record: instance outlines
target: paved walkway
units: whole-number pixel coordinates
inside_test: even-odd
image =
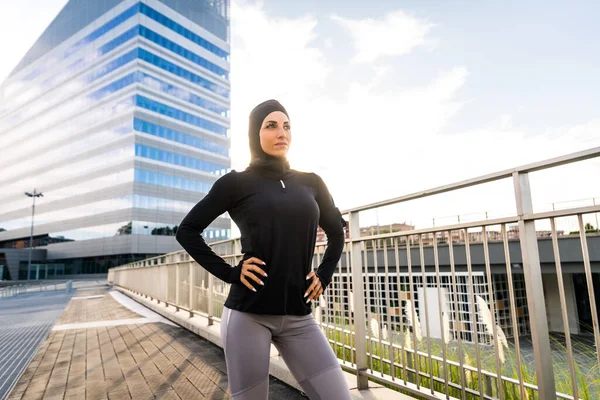
[[[15,296],[0,299],[0,399],[4,399],[35,353],[39,345],[46,339],[56,320],[60,317],[71,298],[71,294],[64,291],[49,291],[34,293],[23,293]]]
[[[108,289],[77,290],[52,331],[40,347],[8,398],[13,399],[85,399],[89,400],[110,399],[228,399],[226,369],[222,349],[180,327],[159,321],[162,317],[146,318],[119,303],[118,296],[108,293]],[[306,399],[299,392],[272,378],[270,393],[270,399]]]

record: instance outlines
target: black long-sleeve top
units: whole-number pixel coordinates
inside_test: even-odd
[[[258,314],[283,315],[308,315],[311,311],[311,305],[303,295],[313,281],[305,278],[311,270],[318,224],[324,229],[328,240],[326,251],[316,272],[325,290],[330,281],[342,253],[345,238],[343,228],[346,224],[335,204],[323,180],[316,174],[288,170],[277,176],[263,173],[259,170],[248,169],[242,172],[232,171],[217,180],[210,191],[188,214],[181,222],[176,235],[177,240],[193,259],[212,274],[231,285],[231,290],[225,304],[229,309]],[[240,282],[241,262],[234,268],[213,252],[203,239],[201,233],[213,220],[224,212],[228,213],[240,229],[243,260],[256,256],[267,264],[260,266],[269,277],[261,277],[265,286],[254,285],[257,292],[252,291]]]

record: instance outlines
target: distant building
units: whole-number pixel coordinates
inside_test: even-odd
[[[388,225],[377,225],[366,227],[360,228],[361,236],[368,236],[387,233],[394,232],[413,230],[416,228],[411,225],[404,223],[395,223]],[[317,243],[326,242],[327,238],[325,233],[320,226],[317,231]],[[344,230],[346,239],[349,239],[349,226],[348,224]]]
[[[230,169],[229,0],[70,0],[0,87],[0,147],[2,151],[2,172],[0,178],[0,258],[8,263],[4,277],[12,279],[40,276],[36,265],[60,265],[48,278],[60,275],[107,273],[107,268],[181,249],[174,237],[178,225],[187,212],[208,192],[214,182]],[[2,255],[2,249],[21,249],[28,253],[31,219],[31,199],[23,194],[35,188],[45,196],[36,200],[34,242],[36,248],[35,271],[27,271],[27,256]],[[229,239],[231,224],[229,217],[220,217],[204,232],[208,240]]]

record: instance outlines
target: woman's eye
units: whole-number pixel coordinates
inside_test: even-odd
[[[291,131],[291,126],[287,125],[283,127],[285,128],[284,129],[289,131],[290,129]]]
[[[266,128],[275,128],[275,124],[270,124],[266,126],[268,127]]]

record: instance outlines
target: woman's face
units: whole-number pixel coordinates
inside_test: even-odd
[[[291,126],[288,117],[282,112],[276,111],[271,113],[263,120],[259,134],[261,147],[266,154],[277,157],[285,157],[289,149],[291,142]]]

